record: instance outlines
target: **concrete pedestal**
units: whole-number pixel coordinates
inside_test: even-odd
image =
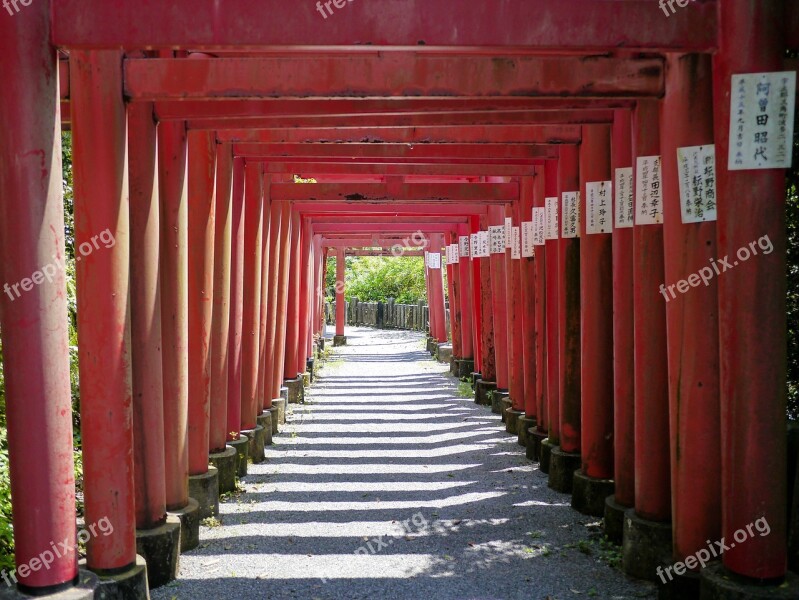
[[[504,413],[506,429],[506,432],[512,435],[518,435],[518,427],[519,421],[524,415],[524,411],[517,411],[510,407],[505,409]]]
[[[180,538],[181,524],[179,519],[173,515],[167,515],[166,520],[162,525],[152,529],[136,531],[136,545],[137,553],[144,558],[147,565],[147,572],[149,588],[154,589],[162,586],[176,579],[178,571],[180,550]]]
[[[265,456],[264,452],[265,448],[265,432],[264,427],[257,425],[254,429],[241,432],[249,438],[248,455],[252,462],[258,464],[264,461]]]
[[[300,375],[300,379],[302,380],[303,388],[306,388],[310,386],[311,380],[311,374],[306,371]],[[303,392],[302,401],[304,401],[304,397],[305,395],[303,390]]]
[[[277,420],[279,425],[282,425],[286,423],[286,412],[285,410],[286,406],[286,402],[284,398],[277,398],[272,400],[272,406],[277,409],[278,418]],[[274,420],[273,422],[273,428],[274,426]]]
[[[536,420],[523,415],[519,417],[517,425],[517,443],[526,449],[530,438],[530,428],[535,427],[536,423]]]
[[[271,415],[272,436],[279,434],[280,416],[280,409],[273,402],[273,406],[268,410]]]
[[[746,581],[724,569],[723,565],[719,562],[707,566],[701,573],[700,594],[701,600],[794,600],[799,598],[799,576],[789,571],[784,581],[770,585]]]
[[[470,378],[474,369],[474,359],[461,359],[457,364],[457,371],[456,375],[459,379]]]
[[[100,585],[99,578],[93,573],[83,568],[79,570],[77,581],[74,585],[66,584],[62,587],[57,588],[51,593],[44,595],[30,595],[14,587],[0,586],[0,600],[28,600],[32,599],[43,600],[93,600]]]
[[[571,493],[573,488],[573,482],[574,472],[581,467],[581,458],[579,454],[569,453],[563,452],[559,446],[552,448],[549,469],[549,480],[548,484],[551,489],[563,493]]]
[[[630,509],[625,512],[622,553],[624,573],[636,578],[654,582],[659,581],[656,568],[671,565],[673,552],[671,523],[665,522],[656,522],[643,519],[636,514],[634,509]]]
[[[288,397],[287,399],[289,404],[296,404],[301,403],[304,397],[304,386],[302,377],[297,377],[299,378],[284,381],[284,384],[288,391]]]
[[[496,382],[490,382],[480,379],[476,382],[475,389],[475,402],[481,405],[490,406],[492,403],[492,399],[493,393],[496,389]]]
[[[346,336],[342,335],[341,336],[337,335],[333,337],[333,346],[336,347],[346,346],[347,344],[347,340]]]
[[[615,496],[611,495],[605,499],[604,518],[604,532],[607,538],[612,542],[618,545],[622,545],[623,537],[625,512],[631,508],[620,504],[615,500]]]
[[[238,477],[243,477],[247,475],[247,471],[249,451],[249,440],[247,436],[242,433],[238,440],[229,441],[228,445],[232,446],[235,450],[237,455],[237,463],[236,472]]]
[[[315,378],[315,358],[309,358],[306,362],[306,371],[309,375],[310,382],[313,382]]]
[[[662,572],[662,577],[658,576],[657,586],[658,596],[658,600],[699,600],[700,596],[700,586],[701,580],[699,572],[687,571],[682,575],[675,575],[672,570],[667,574]],[[673,579],[668,579],[670,574]],[[664,585],[663,579],[667,580]]]
[[[189,476],[189,495],[196,500],[199,506],[199,516],[201,520],[213,516],[218,516],[219,512],[219,489],[218,472],[215,467],[209,466],[208,470],[205,474]]]
[[[460,359],[453,356],[450,360],[449,364],[450,370],[450,374],[456,377],[458,376],[459,366]]]
[[[478,381],[482,379],[481,373],[479,372],[472,372],[471,375],[471,385],[474,390],[476,388],[475,387]]]
[[[235,484],[237,472],[237,465],[238,459],[235,447],[228,445],[222,452],[210,454],[209,459],[210,463],[216,468],[218,473],[219,489],[220,494],[231,492],[235,489]]]
[[[149,600],[147,566],[143,557],[136,555],[136,563],[118,572],[110,572],[96,573],[99,578],[99,585],[93,597],[97,600]],[[81,568],[85,568],[85,559],[80,561]]]
[[[257,416],[257,424],[263,428],[264,432],[264,447],[272,445],[272,434],[273,432],[272,415],[271,411],[266,411]]]
[[[541,440],[539,452],[539,467],[540,471],[546,474],[550,474],[551,457],[552,451],[559,446],[557,446],[547,438]]]
[[[511,406],[508,390],[500,390],[498,389],[493,391],[491,398],[491,407],[492,413],[501,415],[502,419],[504,423],[504,410]]]
[[[288,400],[288,389],[284,384],[280,389],[280,396],[283,400],[287,402]]]
[[[451,344],[445,343],[441,343],[443,344],[438,344],[437,348],[436,357],[439,362],[446,364],[450,364],[452,356],[452,348]]]
[[[167,511],[168,515],[174,516],[178,518],[181,524],[180,545],[180,552],[182,553],[199,547],[199,530],[200,524],[199,507],[198,503],[195,499],[190,497],[187,505],[180,509]]]
[[[589,477],[583,474],[582,470],[578,469],[573,473],[572,496],[571,504],[574,509],[583,514],[598,517],[603,517],[605,513],[605,502],[607,497],[615,492],[615,482],[611,479],[600,479]]]

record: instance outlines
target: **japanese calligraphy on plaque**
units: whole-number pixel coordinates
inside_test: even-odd
[[[545,218],[546,222],[545,229],[545,240],[554,240],[558,239],[558,197],[545,198]]]
[[[533,222],[534,226],[533,239],[533,244],[536,246],[541,246],[545,245],[545,208],[533,208]]]
[[[765,169],[791,168],[796,88],[796,71],[732,75],[731,98],[730,141],[728,163],[729,170]]]
[[[615,228],[630,228],[634,226],[634,197],[633,180],[634,172],[632,167],[616,169],[615,176]]]
[[[682,223],[693,223],[709,221],[715,221],[717,217],[716,206],[716,188],[715,149],[714,145],[678,148],[677,153],[682,219]]]
[[[452,249],[451,245],[447,245],[445,248],[446,262],[448,265],[452,263]]]
[[[612,181],[604,181],[600,182],[588,182],[586,185],[587,201],[586,212],[586,234],[595,234],[612,233],[613,228],[612,215],[612,188],[613,184]]]
[[[511,259],[521,259],[521,232],[520,227],[513,226],[511,234]]]
[[[470,240],[469,236],[459,236],[459,256],[466,258],[470,257]]]
[[[441,253],[429,253],[428,258],[429,265],[428,265],[430,269],[441,269]]]
[[[489,231],[482,231],[477,235],[479,235],[478,244],[479,253],[477,256],[482,258],[486,258],[490,256],[489,245]]]
[[[474,234],[470,234],[470,252],[469,254],[471,258],[479,258],[479,232]]]
[[[663,224],[662,173],[660,156],[650,156],[648,157],[638,157],[637,161],[636,180],[636,225]]]
[[[521,226],[521,247],[522,257],[527,258],[534,257],[535,254],[534,249],[534,222],[523,222]]]
[[[489,227],[490,239],[490,254],[502,254],[506,251],[505,240],[505,228],[503,225]]]
[[[458,244],[453,244],[450,246],[451,250],[451,255],[449,260],[447,261],[451,264],[458,264],[460,259],[459,254],[459,248]]]
[[[564,192],[562,195],[562,209],[561,213],[562,227],[562,238],[580,238],[581,215],[580,206],[580,191],[577,192]]]
[[[506,217],[505,222],[504,237],[506,250],[512,248],[512,217]]]

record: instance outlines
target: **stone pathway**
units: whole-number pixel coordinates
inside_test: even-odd
[[[654,587],[630,580],[607,563],[619,560],[618,550],[600,541],[598,521],[571,510],[568,497],[549,490],[546,479],[500,425],[499,418],[460,393],[457,380],[425,353],[419,333],[347,328],[349,347],[335,350],[310,391],[306,405],[294,405],[291,416],[261,465],[252,465],[242,485],[245,491],[221,504],[221,526],[201,528],[201,547],[181,557],[180,581],[152,592],[152,599],[410,599],[487,599],[655,598]]]

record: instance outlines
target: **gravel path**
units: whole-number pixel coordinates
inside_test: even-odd
[[[306,405],[296,405],[262,465],[251,465],[241,493],[220,505],[222,526],[201,528],[201,547],[181,557],[180,581],[152,592],[153,600],[236,599],[473,599],[655,598],[654,587],[627,579],[607,562],[619,559],[617,550],[599,541],[598,521],[571,510],[568,497],[549,490],[545,478],[500,425],[498,416],[458,394],[458,382],[425,353],[419,333],[347,328],[349,347],[337,349],[310,390]]]

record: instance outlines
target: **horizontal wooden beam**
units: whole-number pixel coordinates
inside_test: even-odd
[[[411,237],[415,234],[422,233],[438,233],[444,231],[452,231],[457,229],[457,224],[451,224],[443,222],[439,222],[435,224],[416,224],[411,226],[404,224],[372,224],[338,223],[318,224],[314,223],[313,232],[319,234],[324,234],[329,237],[333,234],[371,233],[376,233],[380,235],[389,234],[400,234]]]
[[[499,143],[542,144],[581,143],[581,127],[573,125],[502,125],[496,126],[460,125],[452,126],[365,128],[285,129],[244,129],[219,131],[216,138],[221,142],[269,143],[416,143],[462,143],[476,144]]]
[[[455,97],[661,97],[664,91],[663,61],[659,58],[572,57],[562,56],[532,57],[499,57],[431,55],[403,52],[390,52],[367,56],[358,55],[305,57],[293,55],[280,57],[191,59],[128,59],[124,61],[125,95],[133,100],[178,100],[208,98],[256,99],[273,97],[304,98]]]
[[[450,0],[376,0],[348,3],[329,14],[315,2],[287,2],[283,0],[179,0],[139,0],[52,0],[54,45],[69,47],[154,49],[158,48],[209,49],[281,46],[371,46],[440,47],[461,47],[477,52],[491,52],[494,47],[510,46],[534,50],[638,49],[684,51],[710,51],[717,47],[717,1],[694,2],[666,18],[652,0],[473,0],[455,3]]]
[[[484,164],[455,164],[399,163],[384,162],[380,163],[358,163],[328,162],[321,159],[317,162],[288,161],[284,162],[273,161],[265,163],[265,172],[272,174],[296,174],[306,179],[324,175],[389,175],[393,176],[414,175],[469,176],[529,176],[534,174],[535,166],[526,165]]]
[[[518,183],[476,183],[374,184],[314,184],[272,183],[270,187],[270,196],[272,200],[335,202],[358,203],[380,201],[422,202],[477,203],[503,203],[515,201],[520,193]]]
[[[372,216],[350,215],[346,217],[346,224],[369,225],[373,225],[378,226],[382,224],[402,224],[406,226],[413,226],[419,224],[428,224],[433,219],[440,223],[451,224],[461,224],[468,223],[468,218],[463,216],[453,216],[449,217],[405,216],[384,215]],[[338,216],[331,216],[328,215],[311,217],[311,221],[314,225],[337,224],[341,224],[344,219]]]
[[[421,202],[417,203],[397,202],[365,202],[351,203],[307,201],[293,201],[290,206],[304,216],[311,216],[336,215],[340,217],[347,215],[380,215],[441,217],[456,216],[470,216],[483,215],[487,213],[487,203],[474,203],[452,204],[436,202]]]
[[[349,159],[356,163],[358,159],[477,159],[481,160],[500,159],[511,159],[526,160],[559,158],[557,147],[553,145],[461,144],[333,144],[274,144],[241,143],[233,145],[233,151],[236,156],[252,157],[289,158],[338,158]]]
[[[424,257],[424,251],[418,251],[403,249],[402,253],[399,257],[390,249],[382,250],[347,249],[345,253],[346,256],[365,257],[405,258],[418,257]]]

